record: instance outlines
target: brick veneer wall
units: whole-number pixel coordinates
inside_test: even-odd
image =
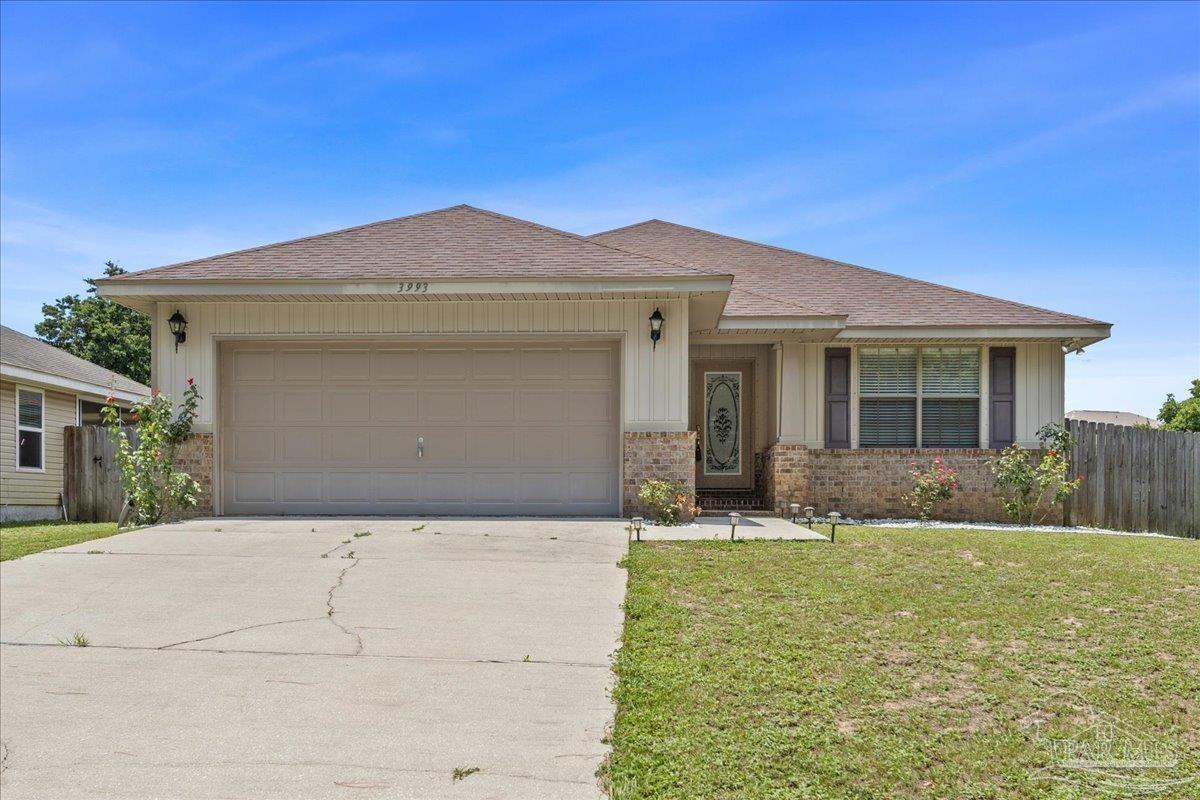
[[[623,493],[622,512],[625,517],[645,513],[645,509],[638,497],[638,492],[643,481],[647,479],[664,479],[683,484],[693,496],[695,492],[695,431],[669,432],[639,432],[624,433],[623,462]]]
[[[926,449],[808,449],[801,445],[776,445],[767,454],[764,479],[773,508],[793,502],[811,505],[820,513],[835,510],[853,518],[912,518],[916,512],[901,498],[912,489],[911,469],[914,461],[924,468],[936,457],[958,473],[960,486],[953,499],[937,507],[936,518],[953,521],[1008,521],[986,460],[999,454],[998,450]]]
[[[198,504],[195,508],[173,515],[177,519],[213,516],[213,488],[214,454],[213,435],[208,433],[194,433],[178,447],[176,458],[176,466],[190,475],[201,487]]]

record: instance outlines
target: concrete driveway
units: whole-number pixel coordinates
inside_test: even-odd
[[[299,519],[199,520],[145,530],[6,562],[0,568],[0,736],[3,760],[0,790],[6,800],[35,797],[176,798],[571,798],[599,796],[595,773],[607,750],[602,741],[612,716],[610,659],[620,636],[625,575],[618,565],[628,540],[621,521]],[[88,637],[88,648],[57,644],[78,631]]]

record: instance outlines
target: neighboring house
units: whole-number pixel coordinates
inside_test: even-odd
[[[0,326],[0,521],[54,519],[62,516],[64,426],[100,423],[99,410],[109,395],[128,405],[150,394],[148,387],[9,328]]]
[[[943,456],[962,472],[964,489],[946,514],[965,518],[997,515],[985,448],[1035,444],[1038,427],[1063,420],[1064,353],[1108,338],[1111,325],[655,220],[587,238],[468,206],[456,207],[101,280],[99,294],[153,316],[152,381],[177,398],[193,376],[204,394],[194,436],[183,456],[206,488],[202,509],[220,514],[628,514],[638,508],[637,490],[643,478],[666,477],[697,488],[703,505],[751,509],[795,502],[854,515],[902,514],[912,460]],[[177,343],[169,328],[172,318],[185,337]]]
[[[1160,424],[1157,420],[1131,412],[1088,410],[1076,410],[1067,413],[1067,419],[1123,426],[1139,426],[1156,427]]]

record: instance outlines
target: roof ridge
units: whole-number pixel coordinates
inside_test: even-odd
[[[640,258],[646,258],[673,267],[679,267],[707,275],[722,275],[727,273],[711,272],[697,266],[670,260],[603,242],[595,241],[589,237],[498,212],[469,205],[464,203],[462,207],[507,221],[519,223],[537,229],[565,236],[574,240],[609,249],[629,255],[634,255]]]
[[[783,253],[811,258],[846,267],[945,290],[965,296],[985,299],[1006,304],[1011,306],[1050,314],[1060,317],[1067,317],[1095,324],[1109,324],[1092,318],[1067,313],[971,291],[874,268],[828,258],[768,243],[764,243],[668,221],[654,219],[612,230],[623,230],[653,223],[657,223],[693,231],[741,243],[778,251]],[[612,231],[605,231],[594,235],[598,236]]]
[[[119,281],[146,274],[186,265],[198,264],[229,256],[255,252],[276,247],[310,241],[347,233],[372,227],[459,209],[481,210],[462,203],[451,206],[415,213],[342,228],[331,231],[299,237],[292,239],[233,250],[207,256],[144,269],[102,280]]]

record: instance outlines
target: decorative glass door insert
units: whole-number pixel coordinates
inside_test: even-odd
[[[704,475],[740,475],[742,471],[741,456],[742,418],[741,413],[742,391],[742,373],[738,371],[704,373],[705,396],[704,417]]]

